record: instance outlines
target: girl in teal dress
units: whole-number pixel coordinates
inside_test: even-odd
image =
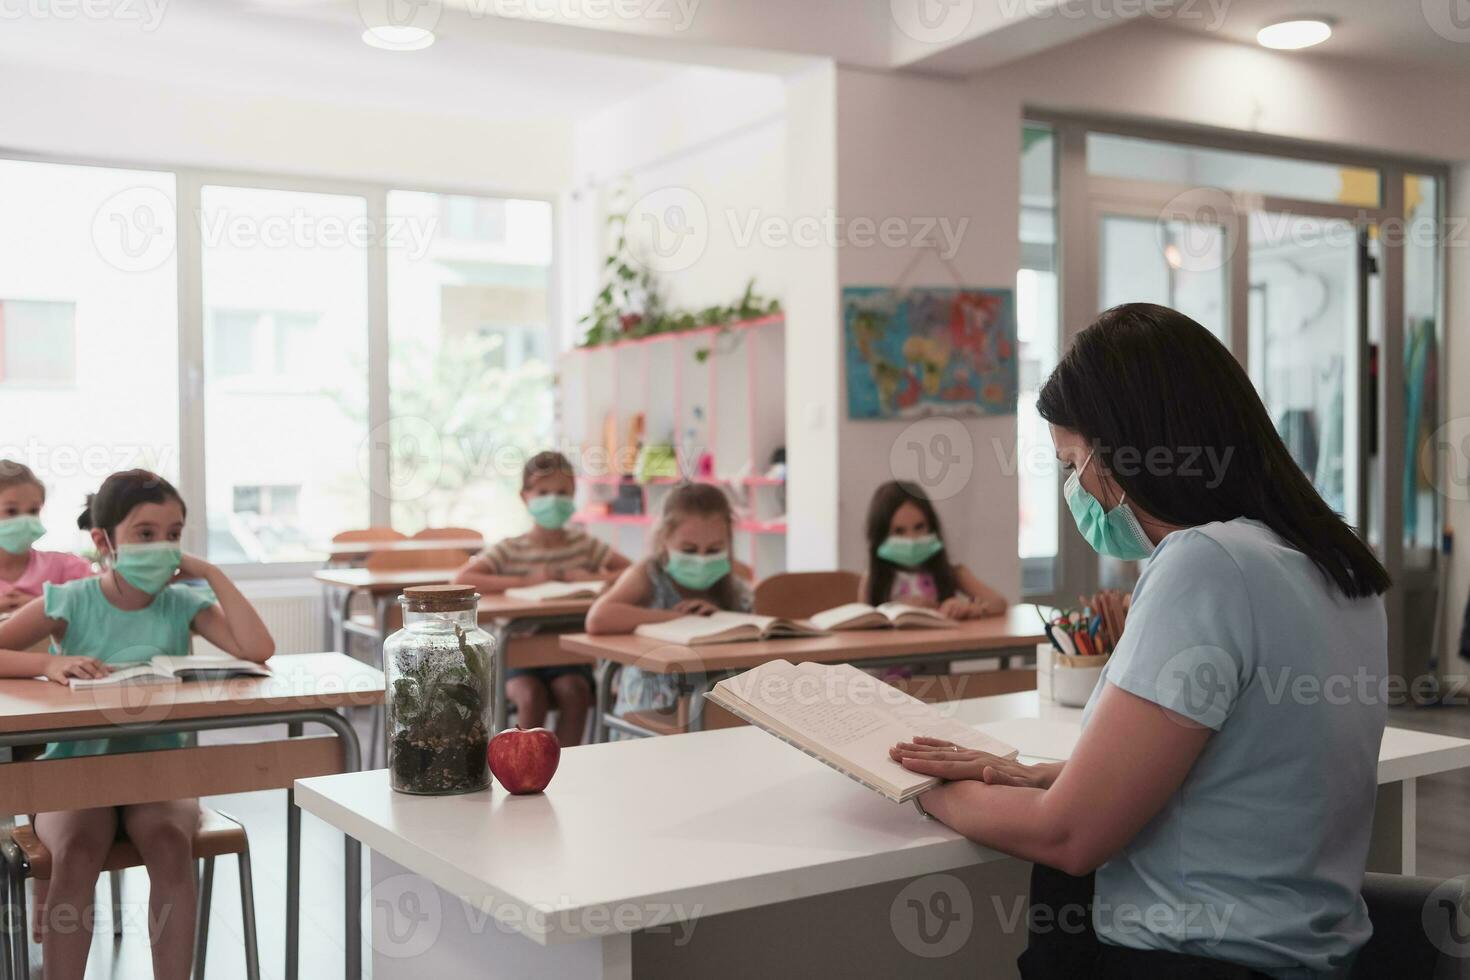
[[[690,615],[708,615],[717,610],[749,612],[752,594],[730,557],[734,518],[727,495],[712,484],[682,484],[669,492],[655,536],[653,554],[627,570],[592,607],[585,623],[590,634],[630,633],[640,625],[668,621]],[[676,675],[653,673],[630,665],[620,670],[613,714],[621,718],[629,712],[655,711],[671,720],[675,719],[680,695]]]
[[[105,571],[98,577],[46,586],[44,592],[0,625],[0,677],[40,677],[64,685],[74,678],[102,677],[113,669],[161,655],[187,656],[194,632],[233,656],[263,663],[275,651],[271,636],[253,607],[215,566],[179,551],[186,510],[178,492],[163,478],[141,469],[111,475],[91,499],[78,524],[89,530]],[[82,977],[91,944],[96,881],[112,841],[125,834],[141,854],[150,878],[149,923],[154,975],[159,980],[186,980],[190,973],[196,901],[191,843],[200,818],[197,799],[35,814],[35,833],[54,855],[49,889],[37,889],[36,927],[41,932],[47,977]],[[160,735],[54,744],[44,759],[181,747],[183,735]],[[52,640],[50,653],[21,653],[48,637]],[[208,591],[179,584],[182,579],[205,581]]]

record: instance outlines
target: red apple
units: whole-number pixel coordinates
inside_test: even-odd
[[[524,729],[518,726],[500,732],[490,740],[487,752],[489,768],[498,782],[514,795],[541,793],[550,782],[557,769],[560,755],[560,746],[555,734],[544,728]]]

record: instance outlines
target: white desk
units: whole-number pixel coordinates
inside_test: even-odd
[[[514,798],[500,790],[452,798],[417,798],[392,793],[382,770],[299,780],[297,804],[367,845],[372,850],[374,978],[477,975],[491,977],[617,977],[800,975],[1014,976],[1014,957],[1024,945],[1028,865],[971,843],[906,806],[892,804],[756,729],[735,728],[666,738],[583,746],[563,752],[561,770],[545,796]],[[1421,775],[1470,766],[1470,741],[1391,729],[1379,777],[1412,818],[1412,780]],[[956,702],[956,715],[972,723],[1041,715],[1065,723],[1081,713],[1039,704],[1034,692]],[[1393,828],[1397,854],[1412,846],[1412,833]]]

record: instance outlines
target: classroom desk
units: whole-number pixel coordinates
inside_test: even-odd
[[[142,734],[174,733],[286,724],[289,738],[300,736],[306,724],[320,724],[341,739],[341,768],[345,773],[360,769],[360,749],[355,730],[337,709],[381,704],[385,688],[381,672],[336,652],[274,656],[269,677],[94,689],[76,692],[57,684],[28,679],[0,680],[0,812],[7,824],[14,814],[4,813],[6,770],[14,746]],[[287,842],[286,977],[297,976],[299,937],[300,815],[289,780],[276,787],[261,786],[251,773],[211,772],[200,796],[278,787],[287,790]],[[351,980],[360,976],[361,917],[360,844],[349,836],[346,841],[346,977]],[[20,880],[0,861],[5,883],[0,896],[9,896]],[[14,960],[14,950],[8,950],[7,966]],[[12,852],[6,861],[19,859]]]
[[[449,583],[458,569],[426,569],[375,571],[359,567],[323,568],[312,573],[323,589],[324,609],[326,613],[324,642],[331,648],[345,653],[347,632],[357,632],[375,639],[380,649],[383,637],[381,631],[351,624],[350,607],[355,595],[364,594],[372,600],[376,622],[385,623],[387,608],[405,588]]]
[[[478,622],[494,637],[502,670],[494,691],[494,732],[506,727],[508,712],[505,690],[505,668],[512,666],[525,668],[594,662],[583,654],[567,651],[549,658],[539,658],[534,662],[519,662],[512,664],[508,658],[509,644],[512,636],[528,633],[562,631],[582,628],[587,612],[593,603],[592,599],[569,599],[549,601],[530,601],[513,599],[500,594],[481,597],[478,607]]]
[[[792,662],[851,663],[866,667],[950,665],[953,661],[996,657],[1007,667],[1011,656],[1034,654],[1037,644],[1046,641],[1036,606],[1024,604],[1010,607],[1005,615],[958,622],[949,628],[887,629],[836,632],[825,636],[689,646],[670,644],[634,635],[596,636],[583,633],[563,635],[560,640],[563,649],[599,660],[593,741],[602,741],[607,728],[642,736],[654,733],[612,715],[611,696],[613,676],[626,665],[657,673],[682,675],[689,692],[689,731],[702,730],[704,693],[723,678],[778,658]]]
[[[478,537],[451,538],[416,538],[362,541],[320,542],[315,549],[327,554],[329,561],[356,558],[364,558],[370,554],[384,552],[410,552],[432,550],[457,550],[471,554],[483,550],[486,544],[485,539]]]
[[[906,805],[893,804],[758,729],[748,727],[568,748],[545,795],[513,798],[500,789],[446,799],[394,795],[380,771],[299,780],[300,806],[369,847],[375,900],[372,942],[375,980],[482,975],[525,978],[620,978],[797,976],[1015,977],[1014,958],[1024,945],[1029,865],[968,841]],[[1422,775],[1470,766],[1470,741],[1389,729],[1378,773],[1385,790]],[[957,716],[974,724],[1029,716],[1067,723],[1077,712],[1044,708],[1033,691],[953,703]]]

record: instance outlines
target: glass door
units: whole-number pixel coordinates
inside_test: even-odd
[[[1213,209],[1179,195],[1166,202],[1104,197],[1093,201],[1094,264],[1098,310],[1133,302],[1155,303],[1181,311],[1208,329],[1232,349],[1231,284],[1233,252],[1240,233],[1238,223],[1225,210]],[[1078,591],[1089,592],[1096,588],[1131,588],[1139,573],[1139,563],[1099,557],[1093,562],[1088,554]]]
[[[1362,475],[1367,471],[1363,447],[1363,393],[1359,380],[1364,374],[1367,233],[1345,219],[1256,211],[1249,215],[1249,358],[1249,373],[1290,453],[1327,503],[1355,527],[1363,527],[1365,505]]]

